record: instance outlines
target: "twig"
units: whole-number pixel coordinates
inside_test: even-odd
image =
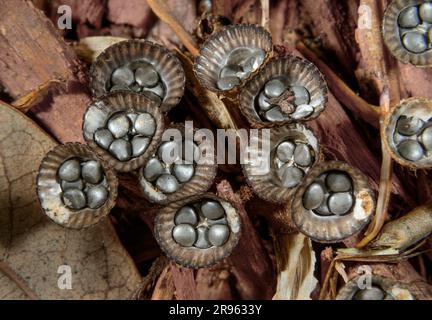
[[[1,261],[0,262],[0,272],[3,273],[21,289],[30,299],[35,300],[39,300],[39,298],[35,293],[16,272],[5,263]]]
[[[392,158],[385,146],[385,118],[390,112],[391,105],[395,105],[400,99],[400,94],[396,69],[396,65],[392,57],[387,54],[380,33],[375,31],[380,29],[381,16],[380,14],[383,9],[380,4],[372,0],[361,0],[360,5],[371,7],[371,26],[370,31],[363,31],[368,34],[369,46],[364,49],[367,53],[373,53],[372,57],[371,66],[374,75],[379,75],[376,79],[377,89],[381,89],[380,104],[380,130],[382,157],[379,191],[376,212],[373,220],[365,234],[365,237],[357,245],[358,248],[362,248],[375,238],[379,233],[384,224],[388,211],[391,189],[392,165]]]
[[[269,0],[260,0],[261,4],[261,26],[265,28],[267,30],[269,30]]]
[[[423,254],[424,252],[414,252],[418,249],[425,243],[423,241],[417,245],[413,248],[401,254],[397,254],[377,256],[365,254],[339,254],[332,260],[325,277],[319,298],[321,300],[326,299],[329,295],[335,297],[336,295],[337,271],[335,266],[338,261],[363,262],[361,263],[391,263],[395,264]]]
[[[338,77],[338,75],[313,53],[303,42],[299,42],[296,47],[299,52],[316,65],[325,76],[331,91],[342,104],[349,109],[354,112],[364,120],[369,123],[378,128],[379,126],[379,108],[368,103],[355,93],[351,89],[343,80]]]
[[[181,41],[193,56],[197,56],[199,53],[196,43],[191,34],[187,32],[177,19],[173,16],[166,4],[163,0],[147,0],[148,4],[154,13],[164,22],[170,27],[171,27]]]
[[[382,162],[380,174],[380,180],[376,211],[374,219],[365,234],[366,236],[356,245],[358,248],[362,248],[377,236],[384,224],[386,218],[389,205],[391,189],[392,167],[392,159],[389,153],[386,149],[384,141],[382,144]],[[390,104],[388,88],[385,88],[381,98],[381,102],[382,114],[387,114],[390,108]],[[383,120],[380,121],[381,129],[381,139],[385,139],[385,125]]]

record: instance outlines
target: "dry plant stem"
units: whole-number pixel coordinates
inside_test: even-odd
[[[386,149],[384,142],[382,142],[382,162],[380,174],[380,180],[376,211],[375,216],[365,234],[366,235],[357,245],[358,248],[362,248],[376,237],[382,228],[386,218],[390,200],[392,172],[392,159],[389,153]],[[381,111],[384,115],[388,113],[390,103],[388,90],[385,87],[381,100]],[[381,130],[380,130],[382,139],[385,139],[385,132],[384,134],[385,126],[383,115],[380,122]]]
[[[333,248],[331,247],[326,247],[325,249],[321,251],[320,256],[321,268],[320,279],[321,281],[326,278],[326,276],[329,270],[333,260],[334,256]]]
[[[269,30],[269,0],[260,0],[261,4],[261,26],[265,28],[267,30]]]
[[[422,239],[426,239],[432,232],[432,204],[428,203],[428,204],[418,207],[396,219],[389,222],[384,226],[382,231],[378,237],[368,246],[368,249],[377,250],[384,249],[392,249],[402,251],[413,246],[414,245],[419,243]]]
[[[336,288],[337,284],[338,272],[335,267],[337,262],[346,261],[368,263],[390,263],[395,264],[402,261],[405,261],[410,258],[417,256],[422,253],[418,253],[410,254],[418,248],[418,246],[404,254],[400,255],[379,256],[361,255],[357,254],[351,255],[340,254],[333,259],[329,267],[323,283],[319,298],[321,300],[328,299],[332,299],[336,296],[337,290]]]
[[[18,286],[31,300],[39,300],[39,298],[31,288],[30,289],[24,280],[12,269],[5,263],[1,261],[0,262],[0,272],[4,274]]]
[[[382,7],[377,0],[361,0],[359,4],[367,14],[360,13],[358,20],[357,28],[355,32],[355,37],[362,56],[360,63],[360,68],[364,71],[366,79],[370,81],[370,82],[378,95],[384,88],[388,79],[388,74],[386,68],[384,45],[382,40],[381,29],[381,13],[385,7],[383,3]]]
[[[357,245],[358,249],[364,247],[378,235],[384,224],[388,211],[391,189],[392,167],[392,160],[390,155],[385,146],[385,129],[384,127],[385,119],[390,110],[390,105],[396,105],[400,98],[400,91],[398,83],[398,76],[394,60],[386,52],[380,33],[373,30],[380,30],[381,13],[383,9],[376,1],[368,0],[362,0],[360,4],[371,8],[371,27],[370,31],[366,31],[364,37],[369,41],[369,45],[361,50],[363,55],[367,55],[368,59],[364,59],[369,62],[371,74],[376,76],[376,89],[381,91],[380,102],[380,129],[382,156],[379,191],[377,202],[377,209],[373,220],[365,234],[366,235]]]
[[[337,76],[335,72],[322,61],[308,48],[301,42],[299,42],[296,47],[299,52],[316,65],[325,76],[329,87],[332,92],[341,103],[346,107],[357,114],[359,116],[365,121],[377,128],[379,127],[379,108],[368,103],[351,90],[345,82]]]
[[[147,0],[147,3],[151,8],[155,14],[157,16],[164,22],[171,27],[181,41],[189,51],[194,57],[200,54],[195,41],[192,37],[183,27],[180,23],[173,15],[170,11],[166,4],[164,0]]]

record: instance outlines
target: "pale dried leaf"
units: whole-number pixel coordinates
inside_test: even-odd
[[[88,63],[92,63],[96,59],[98,55],[108,47],[114,44],[128,39],[121,37],[103,36],[91,36],[80,39],[78,43],[73,46],[76,53],[78,57]]]
[[[110,222],[105,220],[93,228],[81,231],[67,229],[53,223],[41,212],[36,196],[35,181],[39,165],[45,153],[56,145],[53,140],[23,114],[12,107],[0,102],[0,186],[0,262],[5,268],[0,268],[0,299],[23,299],[29,296],[16,284],[20,281],[11,281],[15,277],[24,282],[29,291],[33,292],[36,297],[42,299],[125,299],[130,298],[141,282],[141,278],[131,259],[121,245]],[[58,268],[63,265],[70,265],[72,274],[72,290],[60,290],[58,284],[59,277]]]
[[[315,288],[318,282],[314,275],[316,258],[312,246],[311,240],[300,233],[295,233],[291,234],[280,234],[275,239],[275,248],[278,267],[277,286],[276,292],[273,299],[278,300],[311,300],[310,295]]]
[[[345,283],[349,281],[347,274],[345,270],[345,266],[342,262],[338,261],[335,264],[335,268],[339,274],[343,279]]]

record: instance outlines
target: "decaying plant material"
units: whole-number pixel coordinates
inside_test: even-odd
[[[432,98],[432,70],[402,63],[387,48],[381,32],[384,13],[390,1],[384,0],[325,1],[307,0],[270,1],[266,0],[199,1],[177,0],[40,1],[0,0],[0,196],[0,298],[25,299],[78,298],[101,299],[323,299],[366,297],[370,294],[425,299],[432,299],[431,281],[432,247],[429,237],[432,231],[431,179],[428,171],[394,161],[386,142],[387,120],[400,102],[410,97]],[[328,101],[318,116],[306,124],[321,145],[317,162],[339,160],[363,173],[365,182],[375,195],[376,206],[366,229],[330,245],[322,245],[300,233],[291,218],[293,213],[292,198],[268,202],[265,195],[255,194],[257,186],[249,187],[240,165],[221,165],[211,190],[212,197],[229,202],[241,222],[241,234],[229,257],[210,267],[192,270],[168,261],[155,240],[155,217],[167,207],[147,201],[138,182],[139,172],[131,170],[118,175],[117,201],[108,218],[87,229],[73,230],[52,223],[41,212],[36,193],[36,177],[39,166],[46,153],[60,143],[71,142],[85,143],[82,133],[84,114],[92,99],[89,83],[89,65],[109,47],[126,39],[138,38],[149,40],[171,50],[180,62],[185,74],[185,92],[179,104],[166,115],[170,123],[193,119],[195,126],[212,130],[250,128],[250,117],[241,114],[237,90],[226,92],[204,88],[194,72],[194,65],[203,45],[210,36],[229,24],[252,24],[271,34],[273,50],[264,62],[281,57],[313,63],[327,83],[318,82]],[[64,31],[57,28],[59,4],[67,4],[72,8],[73,29]],[[382,291],[358,293],[355,280],[369,273]],[[69,281],[57,278],[68,269],[73,271],[73,290],[61,290]],[[285,98],[292,98],[292,92],[287,89],[286,94],[272,101],[291,112],[292,103],[283,104]],[[399,7],[404,0],[396,0]]]
[[[372,249],[393,249],[399,252],[403,251],[408,248],[413,246],[422,240],[427,238],[432,232],[431,205],[426,205],[417,208],[403,216],[384,225],[382,232],[369,246]]]

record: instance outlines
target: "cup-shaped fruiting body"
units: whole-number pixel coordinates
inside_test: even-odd
[[[327,99],[327,85],[322,75],[316,66],[307,60],[290,55],[282,58],[273,59],[255,76],[242,88],[239,94],[239,100],[240,108],[242,112],[252,126],[258,128],[283,124],[292,122],[305,121],[315,118],[324,110]]]
[[[270,132],[269,146],[267,152],[264,145],[267,143],[265,135],[250,136],[250,148],[256,146],[262,149],[262,158],[258,159],[254,150],[250,150],[244,153],[243,166],[243,171],[248,183],[259,197],[265,200],[276,203],[286,203],[291,197],[304,178],[305,174],[320,160],[320,148],[318,140],[309,128],[299,123],[272,128]]]
[[[314,240],[320,242],[337,242],[349,237],[358,232],[367,224],[370,219],[375,207],[374,195],[368,185],[368,179],[363,173],[345,163],[333,161],[331,162],[323,162],[311,169],[295,193],[292,205],[292,217],[294,222],[300,231]]]
[[[184,71],[180,62],[174,54],[162,46],[148,41],[135,39],[119,42],[107,48],[100,54],[92,65],[90,71],[90,85],[94,96],[98,98],[108,93],[118,91],[130,91],[148,96],[159,105],[162,111],[167,111],[177,105],[184,93],[185,79]]]
[[[160,142],[152,155],[143,165],[139,172],[140,185],[145,197],[152,203],[165,204],[198,194],[205,192],[211,187],[217,172],[217,165],[214,157],[207,157],[210,153],[205,153],[211,151],[206,148],[206,144],[201,141],[194,141],[194,131],[188,133],[184,125],[173,125],[165,131]]]
[[[354,278],[345,284],[339,291],[336,300],[414,300],[415,298],[408,289],[406,285],[388,278],[375,275],[362,275]]]
[[[232,25],[221,28],[209,37],[204,43],[200,50],[200,54],[196,59],[194,66],[194,70],[197,77],[202,86],[212,91],[218,92],[229,91],[238,87],[242,84],[255,72],[261,67],[272,50],[272,43],[271,36],[265,29],[259,26],[242,24],[240,25]]]
[[[37,191],[40,204],[45,214],[55,222],[65,227],[77,229],[88,227],[96,223],[108,214],[115,204],[115,200],[117,196],[117,179],[113,170],[86,145],[78,143],[68,143],[54,148],[42,160],[37,178]]]
[[[400,164],[415,169],[423,169],[432,167],[432,100],[421,98],[408,98],[410,99],[404,100],[390,112],[385,121],[385,138],[386,144],[393,158]]]
[[[112,166],[115,170],[124,172],[135,170],[144,164],[147,158],[151,156],[160,141],[164,128],[164,118],[156,103],[143,95],[127,92],[116,92],[102,97],[92,102],[88,107],[84,115],[83,126],[83,134],[86,141],[92,149]]]
[[[236,210],[230,203],[219,198],[212,194],[205,194],[197,196],[191,197],[169,204],[160,211],[155,220],[155,236],[160,246],[169,258],[183,266],[194,268],[206,267],[214,264],[220,261],[229,255],[237,244],[240,236],[241,226],[240,218]]]
[[[405,63],[410,63],[421,67],[432,66],[432,3],[421,0],[395,0],[390,3],[385,12],[383,20],[383,34],[386,45],[395,57]]]

